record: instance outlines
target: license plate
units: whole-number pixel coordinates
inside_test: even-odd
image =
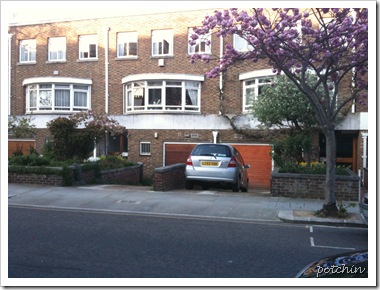
[[[217,167],[219,166],[219,162],[211,161],[202,161],[201,164],[202,166],[206,166]]]

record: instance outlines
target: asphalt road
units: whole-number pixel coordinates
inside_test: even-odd
[[[321,257],[351,250],[367,248],[367,230],[360,228],[344,228],[274,223],[244,222],[207,219],[185,218],[100,212],[88,212],[51,209],[25,208],[9,206],[9,278],[16,278],[146,278],[158,277],[169,278],[269,278],[294,277],[298,271],[310,262]]]

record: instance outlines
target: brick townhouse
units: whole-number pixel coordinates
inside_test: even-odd
[[[221,39],[214,35],[210,35],[211,49],[202,42],[191,48],[188,43],[191,27],[199,25],[207,14],[212,14],[214,9],[116,17],[24,24],[9,25],[10,73],[9,104],[9,115],[30,115],[38,130],[35,140],[37,150],[41,151],[50,134],[45,123],[59,116],[66,116],[78,111],[90,109],[107,113],[128,129],[123,136],[110,137],[108,147],[98,146],[97,155],[106,151],[122,154],[132,160],[144,163],[144,176],[153,176],[154,168],[175,163],[184,163],[192,147],[199,142],[224,142],[234,144],[241,151],[246,163],[251,164],[250,175],[252,187],[269,188],[272,166],[271,153],[271,142],[258,128],[258,123],[249,113],[249,92],[257,93],[261,85],[265,85],[273,75],[265,59],[255,64],[249,62],[233,68],[218,79],[207,79],[203,74],[217,63],[190,63],[190,55],[195,52],[211,53],[219,57],[225,41],[233,41],[235,48],[242,50],[249,49],[242,39]],[[337,131],[339,162],[350,164],[355,171],[367,166],[367,108],[360,108],[361,112],[353,106],[352,112]],[[235,124],[249,129],[252,134],[248,137],[233,130],[229,122],[224,115],[239,115]],[[323,146],[321,146],[317,158],[323,158]],[[316,143],[323,145],[323,139],[317,136]]]

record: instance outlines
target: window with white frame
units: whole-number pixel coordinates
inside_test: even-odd
[[[30,39],[28,40],[21,40],[19,44],[19,59],[20,63],[32,63],[36,62],[36,40],[34,39]]]
[[[168,56],[173,55],[173,31],[172,29],[169,29],[165,30],[153,30],[152,33],[152,56]]]
[[[66,37],[53,37],[48,39],[48,49],[49,51],[48,56],[48,60],[51,61],[65,61],[66,59]]]
[[[198,36],[198,39],[195,40],[195,44],[193,45],[188,44],[188,53],[191,54],[197,54],[195,53],[202,54],[210,54],[211,52],[211,34],[206,35],[208,36]],[[188,39],[189,41],[193,38],[190,37],[194,34],[195,34],[193,28],[189,28],[188,31]]]
[[[28,84],[26,87],[26,109],[27,113],[36,112],[49,112],[53,111],[62,112],[70,112],[86,110],[90,109],[90,85],[84,84],[68,84],[44,83],[42,84]]]
[[[137,57],[138,39],[138,37],[137,32],[121,32],[117,34],[117,56],[118,58]]]
[[[236,34],[234,34],[233,37],[233,46],[236,51],[241,52],[246,52],[251,51],[253,50],[253,46],[249,44],[247,40],[243,38]]]
[[[151,155],[151,143],[149,142],[140,142],[140,155],[143,155],[148,156],[146,155]]]
[[[263,87],[271,84],[273,80],[275,74],[271,73],[266,74],[268,75],[263,75],[259,73],[253,73],[251,78],[248,78],[244,79],[243,84],[243,111],[247,112],[251,110],[252,103],[255,101],[262,91]]]
[[[177,112],[185,111],[198,112],[200,111],[200,93],[201,85],[200,81],[182,80],[143,80],[139,81],[135,81],[124,83],[125,105],[125,113],[140,111],[152,111],[153,110]]]
[[[97,59],[98,57],[98,51],[97,53],[98,47],[98,36],[96,35],[81,35],[83,36],[79,36],[79,58],[80,60],[84,60]]]

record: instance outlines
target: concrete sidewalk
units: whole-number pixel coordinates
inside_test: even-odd
[[[359,207],[358,203],[353,207],[347,209],[351,216],[346,220],[342,219],[320,218],[314,217],[313,212],[322,208],[323,200],[296,199],[270,196],[269,192],[259,191],[254,190],[249,193],[237,193],[220,189],[214,190],[175,190],[167,192],[154,192],[151,187],[110,185],[94,185],[71,187],[56,187],[28,184],[8,184],[8,204],[14,206],[29,206],[43,208],[53,208],[77,210],[91,210],[153,215],[161,215],[181,217],[206,218],[251,221],[274,222],[282,221],[286,222],[365,227],[366,226],[359,212]]]

